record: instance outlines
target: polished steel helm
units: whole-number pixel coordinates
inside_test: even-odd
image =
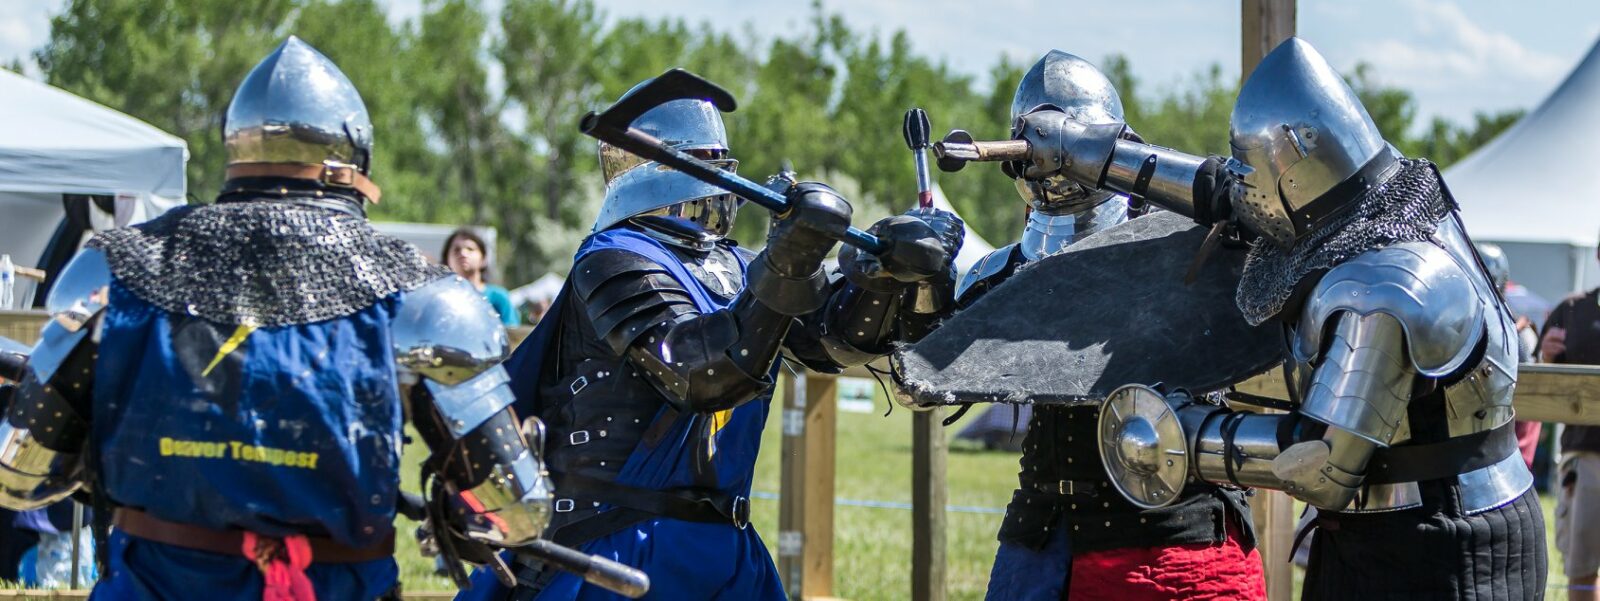
[[[602,141],[599,145],[599,156],[605,184],[605,196],[593,232],[603,231],[629,219],[656,234],[665,234],[665,241],[695,246],[704,245],[725,237],[731,229],[740,199],[726,191],[653,161],[648,161]],[[695,155],[729,171],[736,170],[737,161],[728,158],[729,149],[726,130],[719,110],[709,102],[696,99],[681,99],[664,103],[644,113],[632,123],[633,127],[662,141],[673,148]]]
[[[1234,204],[1234,213],[1250,229],[1286,248],[1357,198],[1367,186],[1379,183],[1384,172],[1395,164],[1397,155],[1388,145],[1354,91],[1312,46],[1299,38],[1290,38],[1264,57],[1242,87],[1231,117],[1231,168],[1245,184],[1245,196]]]
[[[1510,269],[1509,259],[1501,247],[1495,244],[1487,243],[1476,243],[1476,249],[1493,284],[1497,290],[1504,294],[1509,281]]]
[[[1063,112],[1078,122],[1089,124],[1124,123],[1124,111],[1118,92],[1107,77],[1093,65],[1082,58],[1057,50],[1051,50],[1024,75],[1014,95],[1011,112],[1013,123],[1021,116],[1041,110],[1054,110]],[[1045,179],[1014,178],[1018,192],[1036,211],[1042,209],[1055,214],[1065,214],[1097,205],[1112,198],[1112,192],[1086,189],[1060,173]],[[1013,137],[1018,136],[1013,125]]]
[[[356,88],[334,63],[304,41],[291,35],[248,74],[237,90],[225,114],[223,136],[228,164],[269,163],[332,164],[336,166],[354,166],[362,175],[370,175],[373,128],[368,112]]]

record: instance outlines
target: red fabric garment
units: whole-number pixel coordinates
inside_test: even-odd
[[[1542,422],[1520,421],[1514,422],[1514,427],[1519,449],[1529,468],[1533,468],[1537,445],[1542,431]]]
[[[316,601],[315,591],[304,570],[312,564],[312,550],[308,539],[302,535],[289,536],[280,540],[246,531],[243,536],[242,555],[256,563],[264,577],[263,601]]]
[[[1245,553],[1240,543],[1238,529],[1230,522],[1227,540],[1218,546],[1202,543],[1161,547],[1118,549],[1073,554],[1068,599],[1131,601],[1202,600],[1266,600],[1266,592],[1262,561],[1256,549]]]

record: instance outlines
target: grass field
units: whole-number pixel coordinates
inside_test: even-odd
[[[901,509],[838,505],[835,510],[835,595],[851,600],[900,600],[910,596],[911,512]],[[880,415],[887,406],[880,394],[875,414],[841,413],[838,420],[836,496],[843,499],[909,503],[911,499],[911,412],[898,407],[887,417]],[[950,512],[947,517],[947,588],[951,601],[982,599],[997,544],[995,537],[1001,518],[999,514]],[[1003,508],[1016,484],[1017,454],[981,451],[954,447],[948,459],[949,504],[957,506]],[[402,520],[398,555],[406,591],[441,591],[454,589],[448,580],[432,576],[432,561],[419,557],[409,534],[415,526]],[[772,411],[763,439],[763,450],[758,462],[755,491],[778,493],[781,427],[779,411]],[[763,536],[771,553],[776,557],[778,501],[768,497],[753,500],[753,525]],[[1552,534],[1549,538],[1552,588],[1547,599],[1567,599]],[[1545,498],[1546,525],[1553,528],[1554,499]]]

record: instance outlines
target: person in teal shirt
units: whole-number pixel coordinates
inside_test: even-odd
[[[454,272],[468,281],[481,292],[498,314],[502,323],[509,327],[520,325],[520,318],[506,288],[485,282],[485,274],[488,269],[487,246],[483,239],[471,228],[463,227],[454,231],[447,239],[441,254],[446,265]]]

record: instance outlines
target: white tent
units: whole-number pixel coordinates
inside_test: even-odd
[[[1511,279],[1552,300],[1600,283],[1600,264],[1596,261],[1595,248],[1600,239],[1600,137],[1600,43],[1596,44],[1560,85],[1540,105],[1510,129],[1445,172],[1445,179],[1460,204],[1468,232],[1476,241],[1498,243],[1506,252],[1511,264]]]
[[[977,262],[996,249],[969,227],[965,232],[964,242],[955,260],[957,274],[965,274]],[[938,185],[934,184],[932,191],[933,203],[936,208],[958,214]]]
[[[0,217],[0,253],[10,254],[17,265],[36,266],[65,217],[63,194],[97,195],[112,198],[111,211],[89,210],[92,227],[102,229],[141,222],[185,202],[185,166],[188,156],[186,142],[136,119],[61,90],[0,69]],[[19,299],[26,299],[31,291],[17,290]]]

